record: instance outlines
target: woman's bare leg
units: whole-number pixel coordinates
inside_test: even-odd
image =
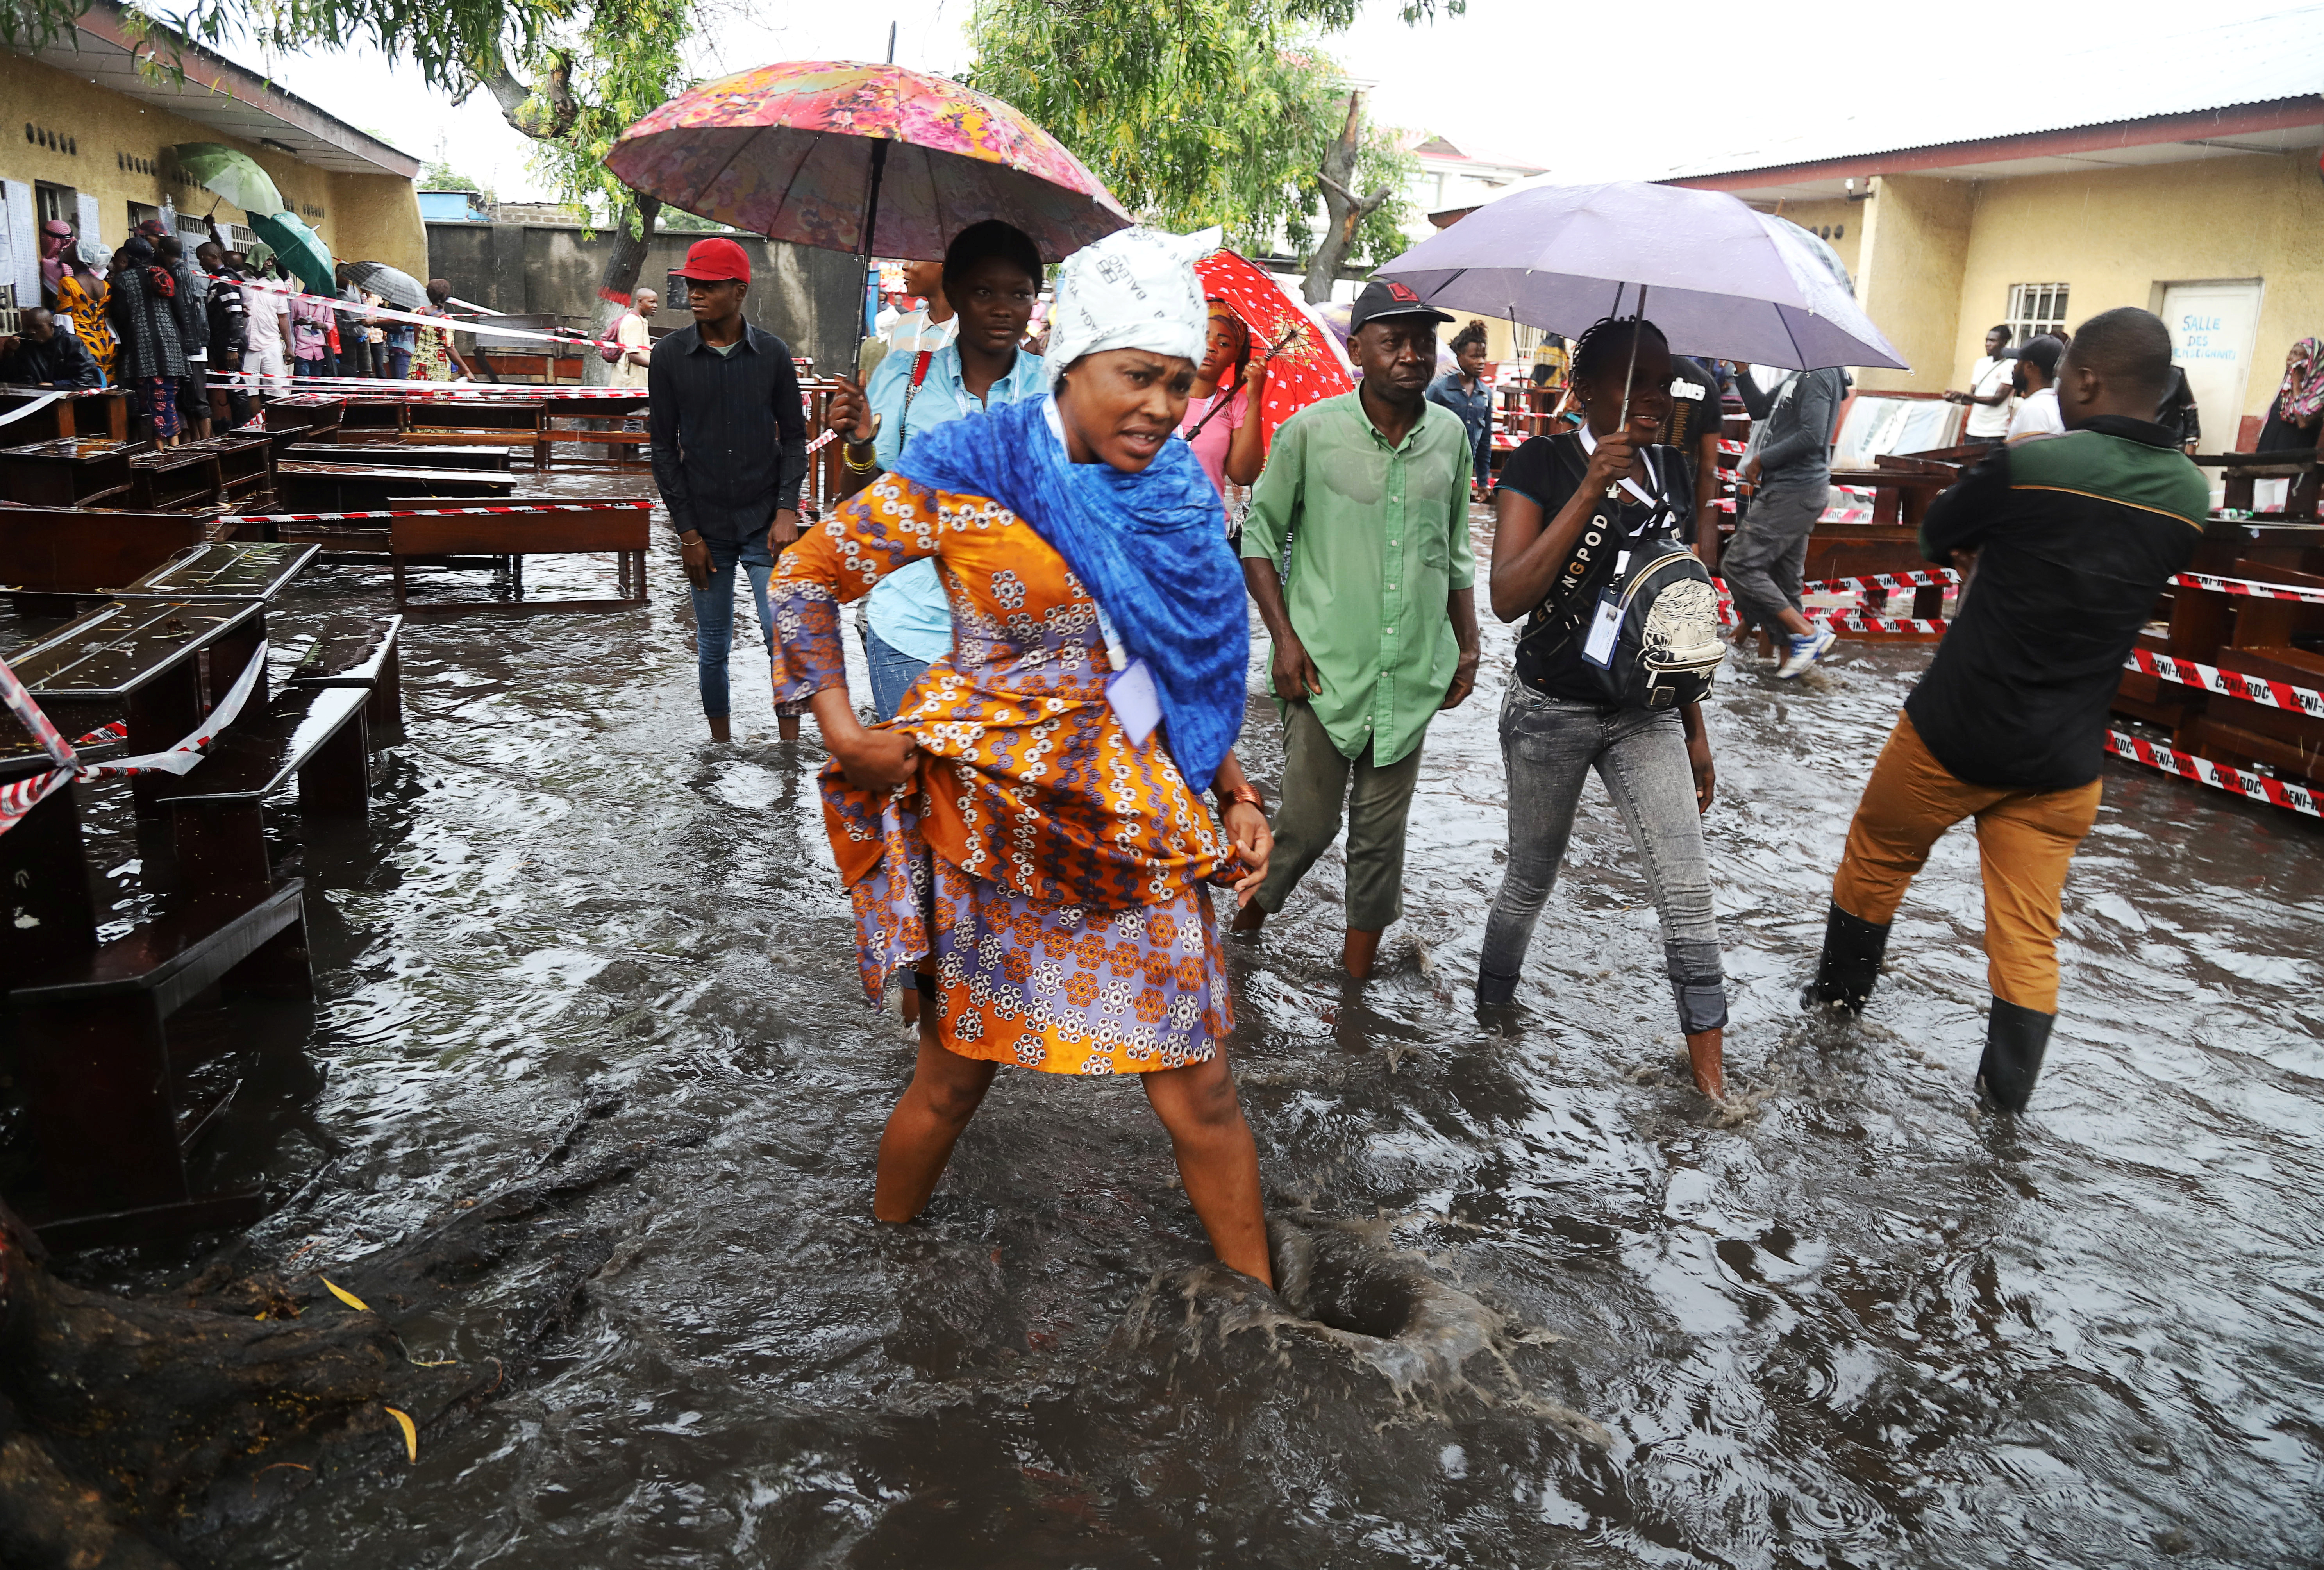
[[[936,1034],[938,1011],[926,1006],[920,1011],[918,1051],[913,1079],[890,1117],[880,1144],[873,1214],[879,1221],[901,1224],[911,1220],[925,1207],[949,1159],[957,1139],[976,1111],[996,1073],[997,1063],[964,1057],[943,1048]]]
[[[1140,1075],[1150,1102],[1169,1133],[1185,1191],[1222,1263],[1271,1287],[1272,1279],[1254,1140],[1240,1109],[1222,1045],[1209,1062]]]

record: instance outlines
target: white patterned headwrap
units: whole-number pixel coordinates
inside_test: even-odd
[[[1207,306],[1192,263],[1219,248],[1221,235],[1216,228],[1184,236],[1140,226],[1115,233],[1068,256],[1059,267],[1045,361],[1051,389],[1072,364],[1089,354],[1124,348],[1138,348],[1201,363],[1206,346]]]

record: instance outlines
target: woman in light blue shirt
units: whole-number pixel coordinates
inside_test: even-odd
[[[1038,250],[1022,231],[997,220],[985,220],[961,230],[946,250],[942,283],[959,330],[950,346],[931,351],[890,353],[872,374],[867,390],[844,380],[831,419],[844,427],[851,402],[856,416],[845,449],[844,493],[851,494],[895,464],[916,435],[980,410],[1040,395],[1047,389],[1042,359],[1019,349],[1042,280]],[[931,663],[951,653],[953,631],[948,601],[932,559],[882,578],[866,601],[865,639],[877,718],[893,719],[907,692]]]

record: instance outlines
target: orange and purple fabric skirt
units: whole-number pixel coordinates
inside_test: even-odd
[[[890,856],[852,887],[868,993],[877,1001],[888,978],[927,956],[934,974],[939,1041],[957,1055],[1060,1073],[1097,1076],[1173,1068],[1209,1061],[1233,1022],[1229,991],[1208,886],[1197,884],[1160,903],[1105,911],[1039,900],[966,873],[924,849],[912,857]]]

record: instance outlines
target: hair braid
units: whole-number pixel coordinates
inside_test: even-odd
[[[1668,346],[1667,337],[1653,321],[1637,318],[1603,317],[1591,323],[1574,341],[1570,358],[1570,377],[1574,380],[1596,376],[1604,367],[1602,363],[1618,343],[1627,347],[1628,338],[1623,328],[1651,334]]]

